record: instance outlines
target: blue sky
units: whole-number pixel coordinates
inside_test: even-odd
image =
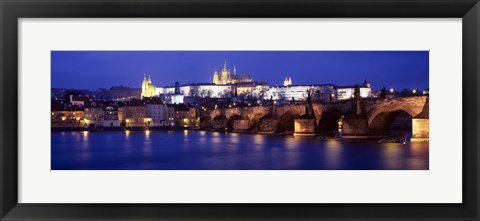
[[[222,68],[225,58],[231,70],[235,65],[238,74],[250,74],[253,79],[257,81],[267,82],[271,85],[281,85],[285,76],[290,76],[294,84],[329,83],[339,85],[348,85],[361,84],[366,79],[372,84],[372,88],[377,90],[382,87],[399,89],[425,89],[429,87],[429,51],[423,51],[51,51],[52,88],[86,89],[93,90],[99,88],[108,88],[121,85],[140,88],[144,73],[151,75],[153,83],[158,86],[165,85],[172,85],[176,81],[182,83],[211,83],[214,69]]]

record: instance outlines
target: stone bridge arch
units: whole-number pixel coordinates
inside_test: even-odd
[[[243,116],[249,119],[250,123],[254,124],[258,123],[260,119],[270,113],[270,111],[269,107],[265,106],[256,106],[252,107],[244,108],[243,112]]]
[[[366,114],[368,118],[368,129],[370,134],[389,134],[393,122],[400,116],[409,116],[411,119],[403,119],[403,122],[410,121],[404,125],[410,125],[413,137],[419,136],[415,131],[417,131],[419,126],[413,123],[418,118],[422,115],[422,119],[427,121],[427,128],[428,126],[428,108],[429,104],[428,100],[428,96],[416,96],[414,97],[402,97],[371,100],[367,100],[364,104],[367,113]],[[423,134],[422,136],[426,136],[426,140],[428,140],[428,135]],[[425,109],[427,112],[426,116],[424,116]]]
[[[322,113],[322,116],[318,123],[317,127],[318,131],[323,132],[337,131],[338,129],[338,122],[341,117],[345,115],[345,112],[339,108],[335,107],[331,107],[327,109]]]
[[[227,115],[221,114],[211,120],[211,125],[214,130],[223,131],[227,129],[227,126],[228,120],[226,116]]]
[[[428,105],[428,96],[418,96],[414,97],[408,97],[390,98],[370,100],[366,100],[363,104],[365,111],[366,109],[366,114],[368,118],[368,125],[371,125],[372,122],[378,115],[386,113],[391,113],[399,111],[403,111],[409,114],[413,118],[420,114],[426,105]]]
[[[287,111],[285,112],[279,116],[278,121],[279,119],[278,127],[278,131],[284,133],[291,134],[289,133],[293,134],[294,130],[295,122],[295,118],[296,118],[302,115],[297,112],[291,111]]]
[[[395,109],[386,111],[382,111],[372,116],[369,120],[368,124],[369,128],[369,132],[373,134],[390,134],[390,129],[392,124],[399,115],[405,114],[410,117],[410,125],[414,115],[411,111],[408,111],[404,109]]]
[[[235,108],[228,108],[223,110],[223,114],[225,115],[227,119],[229,119],[234,116],[237,115],[241,116],[242,114],[242,109],[237,107]]]
[[[210,120],[212,120],[217,117],[221,115],[223,111],[220,109],[213,109],[215,110],[210,110],[209,117],[210,115]]]
[[[289,114],[299,115],[303,115],[305,112],[305,105],[297,104],[293,104],[295,105],[287,105],[277,106],[275,107],[275,111],[278,116],[281,116],[288,112],[289,112]]]
[[[231,131],[235,129],[234,127],[235,121],[240,120],[242,120],[243,119],[241,115],[235,114],[229,117],[225,117],[227,118],[227,123],[226,127],[228,131]]]

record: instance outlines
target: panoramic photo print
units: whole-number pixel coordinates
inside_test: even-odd
[[[51,51],[51,170],[429,170],[429,51]]]

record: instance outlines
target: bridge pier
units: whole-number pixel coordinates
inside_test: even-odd
[[[294,136],[315,136],[316,134],[316,120],[315,118],[311,119],[305,119],[297,118],[298,119],[295,119],[294,129],[295,127]]]
[[[200,120],[200,128],[210,128],[212,125],[212,123],[209,117],[202,117]]]
[[[412,119],[412,137],[410,141],[413,142],[428,142],[429,140],[429,119],[420,118]]]
[[[239,133],[244,131],[250,128],[250,124],[249,120],[243,119],[233,120],[233,132],[235,132]]]
[[[261,134],[273,134],[278,131],[278,126],[279,122],[278,119],[270,118],[266,119],[262,119],[259,123],[259,129],[258,133]]]
[[[368,119],[366,118],[345,118],[343,119],[342,128],[342,137],[345,138],[365,138],[369,136],[370,134],[368,123]]]

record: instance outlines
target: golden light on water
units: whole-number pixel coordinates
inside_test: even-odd
[[[254,140],[255,144],[263,144],[265,141],[265,137],[262,135],[260,135],[256,134],[255,136],[254,134]]]
[[[297,148],[298,144],[298,140],[297,140],[293,137],[286,137],[285,140],[286,148],[291,149]]]
[[[341,164],[342,162],[341,158],[342,154],[342,146],[341,142],[333,140],[327,140],[326,142],[325,140],[326,147],[325,151],[326,155],[326,160],[328,165],[333,168],[338,168]]]
[[[84,143],[86,141],[88,141],[88,137],[89,133],[88,131],[83,131],[83,139]]]
[[[401,148],[404,148],[402,144],[396,143],[386,143],[383,147],[383,163],[384,167],[389,169],[393,169],[401,167],[401,159],[398,157],[401,152]]]
[[[341,143],[338,141],[332,140],[328,140],[326,141],[325,142],[327,147],[332,148],[339,148],[341,147]]]

